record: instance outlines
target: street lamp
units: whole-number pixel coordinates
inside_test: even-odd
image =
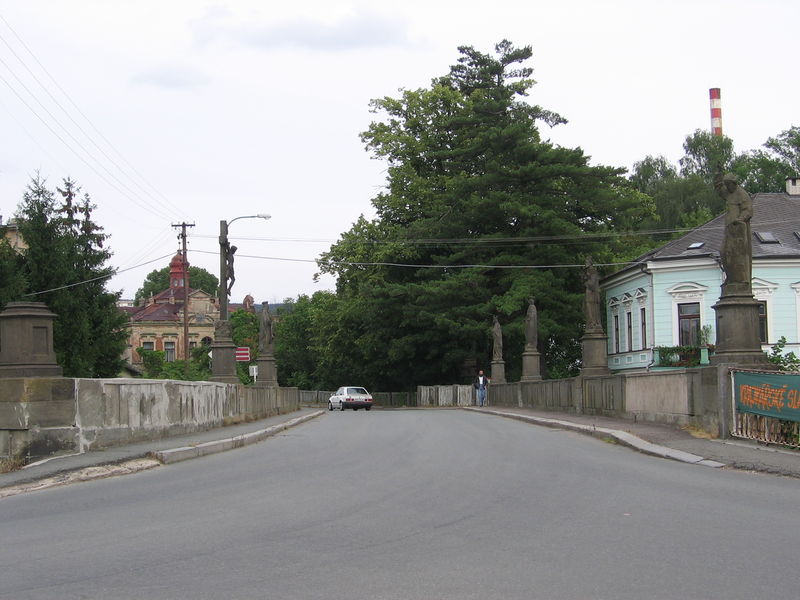
[[[219,319],[215,327],[215,338],[212,347],[212,380],[228,383],[237,383],[235,360],[235,346],[232,339],[231,328],[228,322],[228,296],[235,280],[233,272],[234,255],[237,247],[229,245],[228,236],[228,229],[229,225],[239,219],[252,218],[270,219],[271,215],[259,213],[255,215],[239,216],[229,221],[221,220],[219,240],[220,250],[220,275],[218,295],[219,303]]]

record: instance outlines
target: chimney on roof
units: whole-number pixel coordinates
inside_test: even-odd
[[[711,88],[709,91],[711,122],[711,131],[713,136],[722,136],[722,120],[721,97],[721,88]]]
[[[796,196],[800,195],[800,178],[796,177],[788,177],[786,180],[786,193],[792,196]]]

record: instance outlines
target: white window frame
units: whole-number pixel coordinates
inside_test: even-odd
[[[692,282],[683,282],[673,286],[666,291],[672,298],[671,318],[672,320],[672,345],[676,346],[680,345],[679,319],[678,315],[678,305],[697,302],[700,310],[700,330],[707,323],[705,312],[705,296],[709,287]]]
[[[766,303],[767,341],[765,345],[774,344],[780,336],[776,336],[773,330],[773,305],[774,293],[779,288],[778,284],[760,278],[754,277],[752,280],[752,288],[754,297],[757,301]],[[794,290],[797,294],[797,289]]]

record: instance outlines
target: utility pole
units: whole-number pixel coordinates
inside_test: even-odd
[[[181,231],[179,238],[182,242],[182,253],[184,273],[183,280],[183,352],[185,367],[184,372],[187,380],[189,376],[189,337],[188,314],[189,305],[188,302],[189,276],[188,269],[189,266],[187,254],[187,240],[186,227],[194,227],[194,223],[189,224],[184,222],[179,224],[172,224],[172,227],[180,227]]]

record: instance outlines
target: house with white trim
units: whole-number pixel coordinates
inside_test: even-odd
[[[654,367],[654,347],[697,346],[704,326],[711,330],[710,343],[715,341],[715,312],[712,307],[718,301],[724,276],[720,261],[725,215],[721,214],[690,232],[640,257],[629,266],[603,279],[600,286],[604,294],[607,320],[609,367],[612,371],[645,370]],[[787,341],[786,349],[800,354],[800,178],[788,178],[785,193],[760,193],[753,196],[753,217],[751,221],[753,255],[752,282],[754,296],[760,304],[760,332],[762,348],[766,351],[783,336]]]

